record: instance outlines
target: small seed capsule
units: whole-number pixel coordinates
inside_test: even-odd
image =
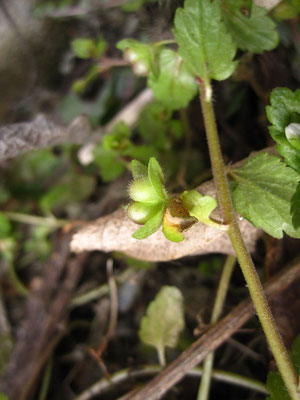
[[[149,204],[136,202],[132,202],[127,208],[127,214],[130,219],[134,222],[138,224],[144,224],[158,212],[161,206],[160,204]]]
[[[131,184],[129,188],[129,194],[132,200],[139,202],[146,203],[157,203],[161,201],[159,197],[151,183],[148,179],[142,179],[140,180],[134,180]]]

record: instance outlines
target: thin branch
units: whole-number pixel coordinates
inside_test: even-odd
[[[178,382],[192,369],[204,360],[208,353],[215,350],[230,337],[250,319],[254,313],[254,309],[250,298],[241,303],[236,307],[224,318],[214,326],[210,328],[207,332],[196,341],[173,362],[140,390],[135,393],[123,398],[125,400],[158,400],[172,387]],[[291,267],[286,269],[280,274],[271,279],[265,286],[265,292],[269,299],[273,299],[279,294],[283,292],[300,277],[300,261],[298,260],[293,263]]]

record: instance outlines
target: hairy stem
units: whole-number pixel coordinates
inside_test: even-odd
[[[260,281],[250,255],[245,245],[237,222],[230,194],[226,175],[220,146],[211,97],[211,87],[204,86],[204,84],[199,78],[198,82],[200,94],[200,98],[208,143],[213,174],[217,191],[218,199],[224,223],[229,225],[228,233],[235,251],[244,276],[253,302],[258,316],[275,359],[279,370],[292,400],[300,400],[300,394],[297,389],[298,383],[298,379],[271,312],[268,304]]]
[[[221,315],[223,308],[224,303],[232,273],[236,260],[235,256],[228,256],[223,269],[216,296],[210,322],[211,324],[215,324],[219,319]],[[214,352],[210,352],[205,359],[203,366],[203,373],[198,393],[197,400],[206,400],[209,398],[209,394],[212,375],[213,366],[214,358]]]

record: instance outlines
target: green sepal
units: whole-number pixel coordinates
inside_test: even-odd
[[[165,207],[163,203],[160,209],[151,219],[147,221],[145,225],[144,225],[133,234],[132,237],[136,239],[141,240],[146,238],[156,232],[160,227],[162,223],[163,216]]]
[[[147,166],[146,166],[142,163],[140,161],[133,159],[130,164],[130,169],[132,173],[133,177],[133,179],[136,179],[147,178],[148,172]]]
[[[211,213],[217,206],[217,202],[213,197],[209,196],[204,196],[195,190],[187,191],[182,193],[180,197],[185,207],[191,216],[196,218],[200,221],[206,223],[212,221],[209,217]]]
[[[157,194],[158,197],[163,201],[167,199],[167,195],[166,191],[164,187],[164,177],[163,172],[157,160],[153,157],[151,157],[148,164],[148,178]]]
[[[162,231],[165,237],[169,240],[173,242],[180,242],[184,240],[184,236],[177,226],[169,224],[168,223],[166,220],[166,218],[163,218],[163,224]]]

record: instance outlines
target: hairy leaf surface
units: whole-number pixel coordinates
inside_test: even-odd
[[[244,217],[250,221],[254,226],[259,227],[272,236],[277,238],[281,238],[284,230],[288,235],[296,238],[300,238],[300,228],[294,228],[292,221],[292,217],[290,213],[291,199],[295,191],[300,178],[300,174],[288,167],[277,157],[263,153],[250,158],[241,168],[234,170],[230,175],[235,179],[230,184],[235,209]]]
[[[210,79],[221,80],[227,79],[233,72],[237,64],[233,59],[236,52],[236,46],[231,37],[227,32],[224,24],[221,20],[221,9],[219,1],[201,0],[186,0],[183,8],[177,9],[175,17],[175,25],[174,34],[179,47],[179,53],[193,73],[204,81],[206,85],[209,84]]]
[[[156,348],[159,354],[160,361],[164,364],[164,355],[165,347],[176,347],[180,333],[184,327],[184,319],[183,298],[181,292],[176,287],[168,286],[164,286],[147,308],[147,313],[142,319],[139,332],[139,337],[143,342]]]
[[[244,12],[244,0],[222,0],[222,15],[227,29],[236,43],[239,49],[257,53],[261,53],[267,50],[272,50],[278,45],[279,37],[277,33],[275,24],[270,17],[267,16],[267,10],[253,3],[252,5],[250,14]]]
[[[300,182],[299,182],[296,190],[292,197],[291,202],[291,209],[292,221],[295,228],[299,228],[300,226]]]
[[[182,58],[175,52],[169,49],[165,49],[161,51],[159,58],[159,74],[156,76],[152,74],[149,76],[148,83],[153,92],[156,99],[160,101],[169,109],[178,109],[186,107],[195,95],[197,91],[197,87],[194,76],[185,64]]]

